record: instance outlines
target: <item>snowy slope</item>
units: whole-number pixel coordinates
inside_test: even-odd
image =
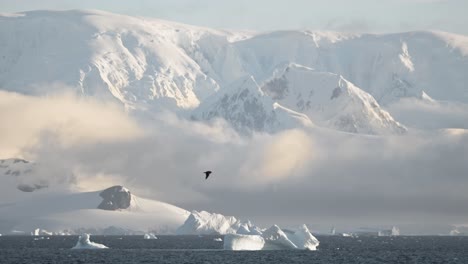
[[[223,89],[206,100],[192,113],[192,118],[196,120],[210,120],[214,118],[223,118],[233,125],[237,130],[246,133],[252,130],[270,132],[275,132],[287,128],[291,128],[301,126],[312,126],[312,123],[308,117],[300,113],[295,112],[276,103],[268,96],[263,93],[253,77],[250,76],[242,78]]]
[[[149,231],[153,231],[157,233],[173,233],[187,218],[190,212],[172,205],[154,200],[150,200],[138,197],[130,193],[127,189],[123,188],[131,197],[130,206],[124,209],[110,210],[97,209],[103,200],[99,192],[73,193],[38,193],[27,199],[0,207],[0,233],[7,234],[14,230],[23,231],[27,234],[38,228],[56,233],[79,233],[84,231],[96,234],[102,233],[113,234],[143,234]]]
[[[103,98],[115,98],[129,108],[165,106],[171,109],[183,108],[192,108],[198,105],[200,100],[218,88],[217,84],[203,72],[201,68],[184,50],[191,47],[197,39],[206,34],[218,36],[226,42],[230,34],[222,32],[151,19],[136,18],[97,11],[39,11],[27,12],[16,17],[0,17],[1,46],[0,55],[0,85],[3,89],[19,91],[31,94],[43,94],[51,91],[36,90],[34,85],[47,84],[57,82],[65,84],[80,93]]]
[[[291,109],[305,114],[318,125],[348,132],[370,134],[395,134],[402,133],[406,131],[404,127],[394,120],[390,114],[382,109],[372,96],[352,84],[341,76],[332,73],[324,72],[318,72],[312,69],[295,64],[291,64],[280,74],[267,81],[262,87],[262,91],[276,100],[282,105]]]

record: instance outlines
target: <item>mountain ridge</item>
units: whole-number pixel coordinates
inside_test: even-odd
[[[151,18],[134,17],[93,10],[72,10],[68,11],[32,11],[1,16],[0,32],[5,38],[0,39],[0,89],[27,94],[41,96],[64,90],[71,90],[79,94],[110,100],[119,103],[129,111],[145,111],[156,112],[164,110],[190,114],[213,95],[224,90],[237,80],[252,76],[260,86],[279,71],[292,64],[302,65],[320,72],[328,72],[339,75],[374,98],[383,110],[390,104],[404,98],[412,97],[421,100],[443,100],[468,102],[468,90],[464,84],[468,82],[464,72],[468,71],[468,37],[436,31],[421,31],[386,34],[359,34],[297,30],[247,33],[193,26]],[[282,107],[304,114],[280,103]],[[265,128],[264,132],[277,131]]]

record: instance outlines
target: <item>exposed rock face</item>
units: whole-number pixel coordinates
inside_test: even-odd
[[[111,210],[126,209],[130,206],[131,202],[131,194],[129,190],[122,186],[117,185],[109,188],[101,192],[100,195],[104,200],[99,204],[98,208],[105,210]]]

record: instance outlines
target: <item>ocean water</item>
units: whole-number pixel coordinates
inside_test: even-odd
[[[26,236],[1,236],[0,241],[0,263],[150,263],[295,263],[468,263],[468,237],[361,237],[357,238],[341,237],[317,236],[321,243],[317,251],[284,250],[280,251],[223,251],[223,242],[214,241],[218,236],[158,236],[158,240],[144,240],[142,236],[91,236],[91,241],[104,244],[111,248],[103,250],[71,250],[77,240],[77,236],[30,237]]]

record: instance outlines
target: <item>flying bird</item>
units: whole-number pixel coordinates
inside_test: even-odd
[[[205,171],[204,173],[205,175],[205,179],[208,179],[209,175],[213,172],[211,171]]]

